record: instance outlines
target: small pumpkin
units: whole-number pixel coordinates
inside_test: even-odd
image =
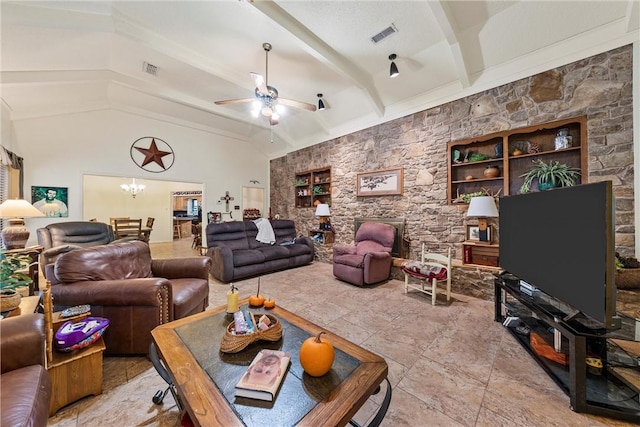
[[[257,294],[249,297],[249,304],[254,307],[262,307],[265,301],[265,297],[259,294]]]
[[[265,300],[264,296],[263,296],[259,294],[260,288],[260,278],[258,278],[258,287],[256,295],[251,295],[249,298],[249,305],[255,307],[259,307],[263,306]]]
[[[275,306],[275,300],[271,298],[269,298],[264,301],[263,305],[265,309],[273,309]]]
[[[299,351],[299,357],[301,365],[306,373],[314,377],[319,377],[324,375],[330,371],[334,360],[335,354],[333,346],[328,340],[321,336],[326,332],[320,331],[317,336],[306,339],[302,344]]]

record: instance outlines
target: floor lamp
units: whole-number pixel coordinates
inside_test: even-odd
[[[488,222],[487,218],[498,217],[499,215],[493,196],[480,196],[471,198],[467,214],[467,217],[478,217],[479,241],[484,242],[491,242],[491,237],[488,230]]]

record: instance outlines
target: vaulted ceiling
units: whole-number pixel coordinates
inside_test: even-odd
[[[406,115],[633,42],[639,39],[639,0],[611,1],[330,1],[253,1],[239,0],[197,1],[1,1],[1,96],[14,120],[112,108],[146,115],[246,141],[271,158]],[[250,72],[266,75],[263,42],[274,46],[269,54],[268,84],[277,88],[280,97],[317,105],[320,92],[327,107],[323,112],[288,108],[275,127],[264,117],[251,115],[251,102],[217,106],[214,101],[253,97],[255,88]],[[389,78],[390,54],[395,54],[400,76]],[[390,26],[396,32],[374,44],[372,38]],[[157,75],[149,74],[147,63],[157,68]]]

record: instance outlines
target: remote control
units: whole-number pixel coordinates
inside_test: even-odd
[[[90,305],[77,305],[79,306],[70,307],[62,311],[60,315],[61,318],[64,318],[76,316],[90,311]]]

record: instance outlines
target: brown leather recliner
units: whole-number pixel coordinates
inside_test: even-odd
[[[138,239],[130,238],[116,240],[112,227],[108,224],[90,221],[70,221],[68,222],[54,223],[38,229],[36,231],[38,243],[44,248],[40,256],[39,262],[44,273],[47,264],[53,264],[58,256],[69,251],[80,248],[108,244],[114,242],[130,241]]]
[[[56,307],[90,304],[92,315],[109,319],[110,324],[104,335],[106,354],[147,354],[151,338],[150,331],[159,325],[203,311],[208,307],[209,288],[208,277],[211,261],[209,257],[199,257],[168,259],[151,259],[149,246],[140,240],[78,249],[61,255],[53,265],[47,265],[46,278],[51,281],[53,301]]]
[[[45,367],[45,342],[44,319],[42,314],[25,314],[0,320],[0,359],[1,363],[0,412],[0,426],[46,426],[48,417],[51,395],[51,383],[49,374]]]

